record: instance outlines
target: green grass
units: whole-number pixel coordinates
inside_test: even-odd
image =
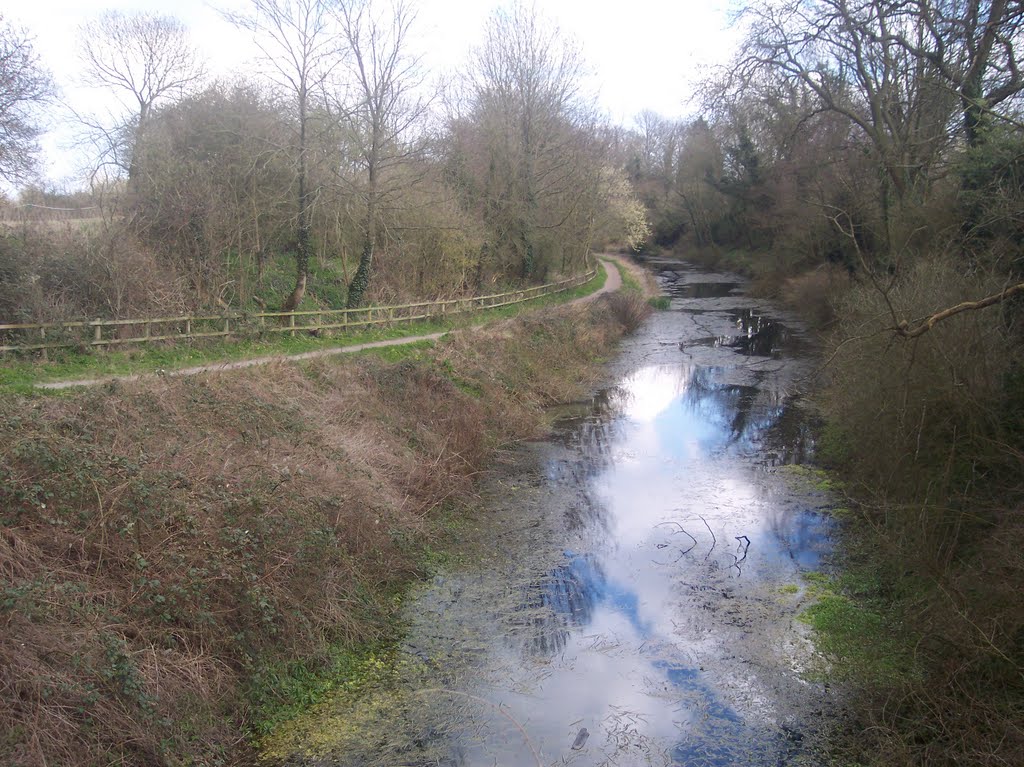
[[[217,362],[239,360],[271,355],[291,355],[310,351],[447,331],[516,316],[524,312],[560,304],[593,293],[603,286],[607,276],[603,265],[599,264],[597,275],[587,283],[564,293],[546,295],[529,302],[476,312],[445,320],[417,321],[335,336],[317,337],[301,333],[293,337],[286,334],[230,340],[172,344],[88,353],[65,351],[50,352],[54,359],[48,362],[26,359],[5,360],[0,369],[0,393],[40,393],[35,384],[53,381],[99,378],[178,369]],[[408,352],[400,352],[398,347],[387,347],[371,352],[395,359]]]
[[[262,308],[253,298],[260,297],[270,312],[282,304],[292,293],[295,283],[295,260],[291,253],[266,260],[262,281],[258,279],[257,267],[250,259],[245,262],[245,279],[254,291],[247,301],[232,301],[232,308],[236,310],[256,312]],[[339,260],[332,259],[323,264],[315,258],[309,262],[309,287],[298,309],[303,310],[329,309],[345,306],[347,297],[347,282]],[[237,263],[228,262],[228,268],[236,273],[242,270]]]
[[[669,297],[665,296],[656,296],[648,299],[648,304],[657,311],[666,311],[670,308],[671,304]]]
[[[407,360],[420,360],[426,357],[425,352],[433,348],[437,343],[433,340],[428,339],[399,345],[379,347],[368,349],[352,353],[358,356],[369,355],[378,357],[389,363],[395,363]]]

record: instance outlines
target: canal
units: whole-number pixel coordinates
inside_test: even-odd
[[[818,765],[816,744],[840,707],[836,693],[823,683],[800,612],[810,599],[802,574],[819,568],[830,547],[829,499],[800,468],[814,453],[813,414],[802,397],[815,357],[799,319],[748,295],[743,280],[670,261],[648,262],[671,303],[668,311],[656,312],[608,364],[606,383],[587,400],[558,407],[550,437],[505,452],[484,487],[480,511],[462,532],[468,555],[416,590],[406,606],[409,631],[384,685],[352,704],[330,704],[292,733],[296,763],[352,765],[495,765],[521,767],[552,765]]]

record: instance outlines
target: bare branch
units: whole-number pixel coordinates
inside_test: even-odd
[[[919,337],[933,328],[938,323],[963,312],[980,310],[1003,302],[1019,293],[1024,292],[1024,281],[1006,288],[1000,292],[975,301],[965,301],[943,310],[934,313],[913,327],[905,320],[898,323],[892,330],[899,336],[910,339]]]
[[[32,170],[37,149],[35,141],[40,132],[34,111],[52,96],[53,88],[49,74],[41,65],[25,32],[5,23],[0,16],[0,177],[10,182],[26,180]]]

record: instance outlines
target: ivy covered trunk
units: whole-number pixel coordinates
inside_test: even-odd
[[[364,245],[357,270],[348,288],[347,308],[356,308],[361,305],[370,280],[373,259],[376,243],[377,172],[376,159],[376,142],[374,142],[368,169],[368,183],[366,221]]]
[[[362,302],[365,292],[368,287],[374,250],[374,243],[368,239],[364,246],[357,270],[348,288],[347,308],[357,308]]]

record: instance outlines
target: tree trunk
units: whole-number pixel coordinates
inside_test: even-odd
[[[348,288],[347,308],[358,308],[362,301],[367,288],[368,288],[374,252],[374,243],[368,237],[365,242],[357,270]]]
[[[304,296],[306,285],[306,279],[303,275],[297,283],[293,291],[288,298],[282,305],[280,311],[283,312],[292,312],[297,310]]]
[[[310,195],[307,185],[307,149],[306,144],[307,96],[304,83],[299,92],[299,141],[298,174],[298,203],[296,245],[296,281],[294,291],[286,304],[292,304],[292,308],[282,310],[291,312],[301,303],[306,289],[310,252],[310,230],[309,217]]]
[[[372,268],[372,262],[375,250],[376,242],[377,169],[376,162],[370,161],[368,171],[367,218],[366,222],[364,245],[357,270],[348,288],[347,308],[357,308],[362,302],[369,284]]]

